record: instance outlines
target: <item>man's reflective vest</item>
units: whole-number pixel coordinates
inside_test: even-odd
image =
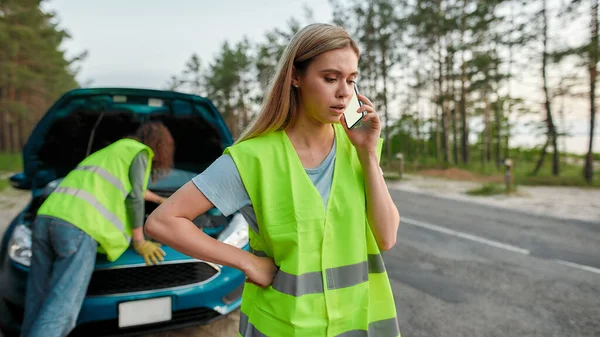
[[[226,150],[233,158],[255,210],[258,228],[249,230],[250,247],[255,255],[272,257],[279,269],[271,286],[264,289],[246,282],[243,293],[239,336],[304,337],[338,336],[343,337],[367,336],[374,337],[396,337],[400,336],[392,290],[380,251],[367,220],[365,189],[362,168],[354,148],[341,125],[335,123],[336,153],[332,187],[325,211],[321,196],[306,173],[292,144],[284,131],[275,132],[236,144]]]
[[[128,247],[131,240],[131,228],[126,211],[125,200],[132,188],[129,178],[129,169],[135,157],[142,151],[146,151],[148,155],[148,165],[146,166],[144,192],[146,189],[151,170],[151,164],[154,153],[149,147],[133,139],[122,139],[90,155],[65,177],[39,208],[37,215],[46,215],[62,219],[81,229],[98,242],[98,251],[106,254],[109,261],[115,261]]]

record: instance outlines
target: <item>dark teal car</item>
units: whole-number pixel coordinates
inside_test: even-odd
[[[159,195],[168,196],[212,163],[233,140],[229,131],[216,107],[208,99],[198,96],[166,91],[118,88],[100,88],[96,89],[79,89],[68,92],[53,105],[33,131],[23,151],[24,172],[14,175],[10,180],[14,187],[31,190],[31,201],[12,221],[5,233],[0,246],[0,328],[6,336],[18,335],[23,317],[25,289],[31,255],[31,225],[42,202],[66,174],[88,154],[105,146],[132,132],[144,121],[161,121],[169,128],[175,141],[175,169],[167,176],[148,186]],[[142,258],[130,248],[116,261],[110,262],[98,254],[95,268],[73,336],[123,336],[211,322],[239,307],[245,276],[238,270],[194,259],[165,246],[165,261],[155,266],[146,266]],[[240,213],[225,217],[215,208],[193,220],[195,224],[212,237],[234,246],[248,250],[248,224]],[[147,216],[155,208],[154,204],[146,203]]]

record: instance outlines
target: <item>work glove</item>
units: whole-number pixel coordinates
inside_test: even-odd
[[[133,246],[134,250],[140,255],[144,258],[146,265],[150,266],[152,263],[156,265],[161,261],[163,261],[166,254],[160,247],[161,245],[160,243],[156,243],[149,241],[146,240],[142,241],[134,241]]]

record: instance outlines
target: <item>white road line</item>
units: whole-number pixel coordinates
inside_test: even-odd
[[[401,217],[401,223],[407,223],[419,227],[455,236],[463,238],[469,240],[485,244],[510,251],[526,255],[530,255],[530,251],[525,249],[495,241],[487,239],[474,235],[452,230],[447,228],[435,225],[422,222],[404,217]]]
[[[562,260],[554,260],[557,262],[564,265],[583,270],[594,273],[600,274],[600,269],[589,266],[577,264],[575,263]]]
[[[486,239],[481,237],[466,233],[452,230],[447,228],[427,223],[404,217],[401,217],[401,224],[404,223],[438,232],[463,238],[469,240],[503,249],[514,252],[526,255],[530,255],[530,251],[525,249],[495,241]],[[600,269],[593,267],[574,263],[562,260],[554,259],[554,261],[560,264],[590,272],[600,274]]]

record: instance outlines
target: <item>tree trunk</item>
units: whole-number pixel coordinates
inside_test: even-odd
[[[594,1],[591,8],[592,24],[591,26],[592,32],[589,66],[590,82],[589,80],[590,92],[590,126],[588,152],[586,158],[584,172],[584,176],[587,182],[591,184],[593,177],[593,145],[595,122],[595,95],[597,71],[598,55],[598,1]]]
[[[547,139],[542,149],[541,155],[534,169],[533,174],[536,175],[541,168],[545,159],[545,157],[547,153],[547,147],[549,143],[548,139]]]
[[[441,98],[442,102],[439,107],[441,112],[440,121],[441,119],[441,146],[443,154],[443,160],[446,165],[450,162],[450,152],[449,135],[450,137],[449,131],[450,129],[449,124],[450,118],[448,108],[448,103],[446,99]],[[440,93],[443,98],[443,94],[441,91]]]
[[[486,156],[485,137],[485,130],[483,130],[481,134],[481,144],[480,163],[482,168],[485,168],[486,166]]]
[[[457,119],[457,106],[455,96],[455,85],[456,81],[452,79],[450,88],[451,90],[450,97],[451,97],[450,101],[452,102],[451,117],[452,128],[453,140],[452,144],[453,148],[453,160],[454,164],[459,164],[458,151],[458,142]],[[452,58],[453,60],[453,55]]]
[[[431,127],[429,124],[429,134],[426,133],[426,123],[428,122],[426,118],[425,119],[425,114],[423,114],[422,124],[423,130],[423,154],[424,158],[428,158],[429,156],[429,142],[431,138]]]
[[[451,76],[452,66],[451,57],[449,54],[446,59],[446,85],[445,96],[444,117],[444,140],[445,146],[444,151],[445,161],[448,163],[454,163],[453,159],[451,155],[451,147],[450,143],[451,131],[451,121],[452,117],[451,106],[452,101],[451,90],[452,83]]]
[[[511,129],[510,120],[513,110],[512,87],[511,88],[512,75],[513,53],[513,43],[512,34],[515,26],[514,23],[514,2],[510,2],[510,29],[509,42],[510,40],[509,49],[508,74],[507,87],[509,107],[506,116],[506,128],[505,137],[504,158],[510,158],[510,133]]]
[[[483,142],[484,151],[482,152],[485,156],[484,160],[485,164],[489,163],[491,160],[491,135],[491,110],[489,96],[486,90],[483,94],[484,96],[484,123]]]
[[[10,141],[9,152],[14,153],[18,152],[17,151],[17,131],[16,124],[13,118],[9,125],[10,136],[9,134]]]
[[[561,100],[561,104],[559,109],[560,123],[562,127],[561,137],[562,139],[562,146],[563,160],[566,161],[566,157],[567,149],[566,141],[567,129],[565,117],[564,98],[564,96]]]
[[[7,92],[7,87],[0,87],[0,152],[5,151],[7,146],[5,139],[5,135],[7,132],[7,130],[5,121],[7,112],[7,101],[8,97]]]
[[[432,137],[433,133],[432,132],[432,122],[435,117],[426,118],[427,116],[424,111],[422,116],[423,116],[421,121],[423,130],[422,134],[423,136],[423,148],[424,158],[430,158],[430,142],[433,138]],[[432,105],[429,110],[430,111],[435,114],[437,105],[433,104]]]
[[[465,50],[463,49],[461,53],[462,62],[461,67],[461,83],[460,112],[462,128],[461,129],[462,135],[461,139],[462,159],[463,163],[466,164],[470,161],[469,150],[469,141],[468,137],[469,133],[467,121],[466,104],[466,86],[467,76],[466,71]],[[461,45],[465,44],[464,43],[464,37],[466,29],[466,12],[467,0],[463,0],[463,5],[461,17]]]
[[[441,111],[441,116],[439,116],[441,123],[441,147],[444,165],[448,164],[450,160],[449,129],[449,120],[448,103],[446,97],[447,89],[444,91],[444,66],[442,50],[444,44],[442,40],[443,28],[438,26],[439,30],[437,31],[438,63],[438,100],[439,108]],[[439,17],[444,17],[444,12],[442,11],[441,0],[436,0]],[[439,123],[438,126],[438,137],[440,137],[439,132]],[[445,75],[448,76],[448,71]],[[448,83],[446,83],[447,88]]]
[[[245,130],[248,125],[250,121],[248,110],[246,103],[246,96],[245,98],[246,90],[246,84],[245,77],[242,73],[242,75],[240,75],[240,81],[238,85],[239,98],[240,104],[240,110],[242,114],[242,121],[241,119],[242,124],[240,130]]]
[[[469,145],[469,129],[467,121],[466,100],[466,83],[465,66],[463,63],[463,73],[461,83],[461,93],[460,106],[461,128],[461,144],[462,160],[464,164],[468,164],[470,160]]]
[[[389,164],[391,159],[392,152],[392,148],[389,137],[390,136],[389,123],[388,101],[387,98],[387,76],[388,72],[387,59],[387,51],[386,41],[381,37],[380,44],[380,48],[382,61],[381,64],[381,76],[383,84],[383,95],[384,121],[384,136],[386,147],[386,163]]]
[[[377,91],[376,83],[378,75],[376,69],[376,61],[374,53],[375,51],[374,41],[376,40],[375,33],[374,19],[373,18],[375,14],[374,4],[373,1],[369,1],[366,27],[364,27],[365,32],[366,46],[366,60],[368,83],[368,93],[374,97]]]
[[[416,115],[416,118],[414,118],[414,125],[416,133],[415,148],[415,161],[417,162],[420,160],[421,154],[420,144],[421,138],[419,115],[420,115],[419,111],[417,109]],[[418,109],[418,105],[417,103],[417,108]]]
[[[504,151],[504,158],[510,158],[510,131],[511,133],[510,119],[512,115],[512,111],[513,107],[512,99],[509,94],[509,105],[508,112],[506,118],[505,142]]]
[[[436,154],[436,159],[438,164],[442,162],[442,150],[441,129],[442,115],[443,113],[442,108],[439,104],[435,104],[435,116],[434,118],[436,123],[435,124],[435,132]]]
[[[502,118],[503,104],[499,103],[495,105],[495,120],[496,128],[495,126],[496,136],[496,148],[495,152],[496,158],[496,165],[499,169],[502,164]]]
[[[456,104],[454,104],[454,108],[451,111],[451,116],[453,139],[453,162],[456,164],[460,163],[459,162],[459,155],[458,140],[457,115],[458,111],[456,109]]]
[[[449,134],[450,127],[449,123],[450,119],[449,117],[448,106],[447,108],[448,103],[446,102],[442,108],[442,114],[441,118],[442,124],[442,142],[443,160],[445,164],[449,164],[451,162],[450,149],[450,145],[449,141],[450,139],[450,132]]]
[[[239,120],[235,113],[233,106],[231,103],[231,98],[229,93],[224,99],[225,104],[224,105],[224,111],[223,115],[226,123],[231,132],[233,139],[237,139],[240,134],[239,131]]]
[[[418,85],[415,88],[416,104],[415,102],[416,109],[415,127],[416,125],[416,162],[418,163],[420,159],[421,155],[420,147],[421,135],[421,120],[420,97],[420,91],[419,87],[420,81],[420,73],[416,70],[416,77]]]
[[[553,131],[552,144],[554,149],[552,167],[552,172],[553,176],[558,176],[560,173],[560,152],[558,146],[557,133],[554,124],[553,125]]]
[[[12,80],[15,77],[11,76],[8,83],[5,96],[3,107],[2,119],[0,122],[0,138],[2,138],[2,144],[4,146],[0,150],[10,152],[12,151],[12,147],[11,114],[11,108],[9,108],[13,105],[15,98],[15,89]]]
[[[542,13],[543,25],[543,44],[542,67],[543,89],[545,97],[545,102],[544,104],[546,112],[547,136],[546,144],[551,142],[554,149],[552,171],[553,176],[558,176],[559,172],[559,166],[558,155],[559,153],[557,145],[557,137],[551,109],[551,99],[548,87],[547,78],[548,56],[548,22],[546,8],[546,0],[544,0],[543,3]],[[541,158],[540,168],[543,163],[543,158],[545,157],[546,145]],[[537,174],[539,168],[533,172]]]
[[[16,119],[16,144],[17,152],[21,152],[23,145],[24,132],[23,129],[24,129],[23,122],[25,115],[21,112],[17,114]],[[21,93],[19,90],[17,97],[17,99],[25,105],[28,106],[25,98]]]
[[[14,136],[13,123],[14,125],[12,114],[10,110],[7,110],[7,113],[5,115],[5,125],[8,132],[6,133],[5,138],[6,150],[9,152],[14,152],[15,147],[14,142]],[[16,90],[15,86],[10,84],[8,94],[8,102],[9,106],[14,106],[16,99]]]

